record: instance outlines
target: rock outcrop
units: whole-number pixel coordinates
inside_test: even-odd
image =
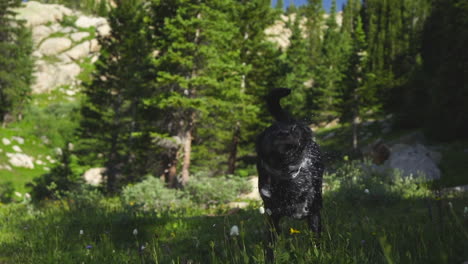
[[[420,144],[412,145],[397,144],[391,147],[391,153],[389,159],[385,163],[385,165],[392,169],[396,169],[401,171],[403,177],[407,177],[411,176],[416,177],[422,176],[429,180],[440,179],[441,175],[440,169],[438,168],[437,163],[440,162],[441,156],[438,152],[432,151]]]
[[[81,65],[95,62],[100,48],[96,39],[98,35],[105,36],[110,34],[111,29],[106,19],[101,17],[94,17],[85,15],[78,11],[72,10],[63,6],[55,4],[44,4],[34,1],[28,1],[23,7],[15,10],[17,13],[17,18],[25,20],[27,26],[31,28],[33,41],[35,48],[33,55],[36,60],[35,82],[32,86],[33,93],[46,93],[52,91],[58,87],[63,86],[73,89],[79,84],[78,76],[81,71]]]
[[[396,140],[389,142],[384,142],[380,139],[370,146],[363,149],[363,154],[369,156],[374,164],[373,167],[378,172],[393,172],[396,170],[400,171],[402,177],[408,177],[419,178],[423,177],[428,180],[440,179],[442,173],[438,167],[442,157],[440,153],[422,144],[425,140],[424,135],[420,132],[416,132],[405,135]]]

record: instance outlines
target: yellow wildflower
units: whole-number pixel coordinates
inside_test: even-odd
[[[290,230],[290,234],[295,234],[300,233],[300,231],[295,229],[291,227]]]

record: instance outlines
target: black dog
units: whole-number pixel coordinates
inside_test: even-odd
[[[270,235],[270,244],[274,244],[276,236],[275,232],[279,232],[279,222],[281,217],[286,216],[298,219],[307,219],[310,228],[320,237],[321,223],[320,210],[322,206],[322,176],[324,168],[319,147],[313,140],[312,132],[308,126],[293,119],[280,105],[280,99],[290,94],[290,89],[279,88],[271,91],[267,97],[268,109],[277,121],[258,136],[256,147],[258,159],[257,166],[259,177],[259,190],[264,203],[265,210],[274,228]],[[273,252],[270,246],[267,250],[267,257],[271,262],[273,258]]]

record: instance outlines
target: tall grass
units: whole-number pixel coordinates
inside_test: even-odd
[[[87,191],[80,193],[71,193],[61,200],[47,202],[39,208],[27,203],[0,206],[0,262],[5,263],[225,263],[265,263],[264,252],[268,226],[264,215],[259,213],[260,202],[254,200],[249,207],[240,211],[232,210],[221,204],[216,207],[203,207],[190,205],[149,210],[142,210],[136,205],[128,205],[128,200],[117,198],[105,198],[95,191]],[[319,249],[314,247],[313,236],[303,221],[284,219],[281,224],[282,232],[274,249],[277,263],[461,263],[468,260],[468,220],[463,208],[468,205],[468,196],[463,194],[441,196],[428,190],[424,185],[414,188],[419,183],[404,181],[399,183],[374,180],[358,180],[366,172],[359,167],[348,164],[351,168],[345,168],[346,174],[335,173],[327,175],[327,180],[331,183],[333,178],[350,176],[346,184],[331,184],[324,195],[324,208],[322,212],[324,228]],[[230,236],[230,228],[236,224],[240,231],[238,236]],[[374,184],[367,193],[361,189],[369,181]],[[373,196],[373,192],[380,183],[382,192]],[[381,177],[376,174],[370,178]],[[290,233],[291,228],[298,231]]]

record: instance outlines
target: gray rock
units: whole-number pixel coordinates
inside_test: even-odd
[[[55,64],[48,64],[42,61],[38,61],[37,65],[37,69],[35,73],[34,72],[36,82],[31,86],[33,93],[42,93],[49,92],[56,87],[63,85],[72,85],[76,83],[77,75],[81,72],[81,68],[77,64],[73,63],[61,64],[53,65]]]
[[[55,32],[61,32],[63,28],[62,27],[60,24],[56,23],[54,24],[53,24],[49,26],[52,31]]]
[[[75,63],[70,63],[68,64],[64,64],[57,66],[57,71],[58,69],[57,75],[57,79],[56,86],[73,84],[73,83],[76,79],[78,75],[81,71],[81,68]]]
[[[51,90],[54,86],[55,81],[55,77],[53,74],[53,70],[49,70],[48,67],[50,67],[45,65],[41,65],[39,66],[34,74],[35,80],[35,82],[31,87],[33,93],[43,93],[51,91]]]
[[[67,64],[73,62],[73,61],[70,57],[65,54],[67,53],[62,53],[58,55],[57,56],[57,57],[60,61],[62,64]]]
[[[106,36],[110,35],[111,31],[111,27],[107,24],[105,24],[103,25],[98,27],[97,30],[98,34],[103,37],[107,37]]]
[[[5,165],[0,164],[0,170],[3,170],[12,171],[12,167],[10,165],[6,164],[3,164]]]
[[[93,63],[94,64],[99,58],[100,57],[96,55],[91,58],[91,63]]]
[[[71,34],[70,37],[73,41],[78,42],[82,40],[82,39],[90,36],[90,33],[88,32],[78,32]]]
[[[11,148],[16,152],[22,152],[22,150],[19,146],[15,145]]]
[[[55,38],[51,38],[47,39],[43,42],[39,48],[39,50],[42,54],[50,56],[50,55],[54,55],[58,54],[67,49],[71,47],[72,43],[70,39],[62,37],[59,37]]]
[[[96,39],[92,39],[90,42],[90,52],[99,52],[101,47],[100,47],[99,43]]]
[[[90,42],[88,41],[85,42],[80,44],[74,47],[65,53],[65,54],[73,60],[78,60],[87,56],[90,52]]]
[[[36,50],[32,53],[32,57],[33,56],[40,59],[41,58],[43,57],[43,54]]]
[[[105,24],[107,24],[107,22],[105,18],[97,17],[83,16],[81,16],[76,20],[75,25],[77,27],[84,28],[95,27],[99,27]]]
[[[53,150],[55,150],[56,155],[60,156],[63,155],[63,152],[61,148],[57,147]]]
[[[64,27],[66,28],[61,28],[59,31],[62,33],[68,34],[74,32],[75,30],[74,28],[70,27]]]
[[[428,180],[438,179],[441,177],[441,173],[435,161],[431,158],[432,152],[422,145],[418,144],[413,146],[401,144],[398,144],[391,147],[391,153],[389,158],[384,165],[392,169],[396,169],[401,171],[403,177],[409,177],[411,176],[415,178],[420,176],[422,173]]]
[[[105,168],[92,168],[88,170],[83,174],[83,177],[86,183],[92,185],[96,186],[101,184],[104,180],[104,174],[106,170]]]
[[[32,31],[32,38],[35,45],[37,45],[44,39],[49,36],[52,32],[52,30],[48,27],[44,25],[40,25],[38,26],[33,28]]]
[[[33,158],[25,154],[19,153],[8,153],[6,154],[9,159],[9,162],[12,166],[19,167],[27,168],[32,169],[34,168]]]
[[[13,140],[19,143],[20,144],[24,144],[25,140],[23,138],[15,136],[13,136],[12,139]]]
[[[11,143],[11,141],[7,138],[2,138],[2,143],[5,145],[10,145]]]
[[[49,22],[54,22],[62,20],[64,14],[72,11],[64,7],[58,5],[48,4],[42,4],[38,2],[34,1],[28,1],[24,6],[15,10],[17,13],[17,18],[21,19],[26,20],[26,25],[30,27],[46,24]]]

